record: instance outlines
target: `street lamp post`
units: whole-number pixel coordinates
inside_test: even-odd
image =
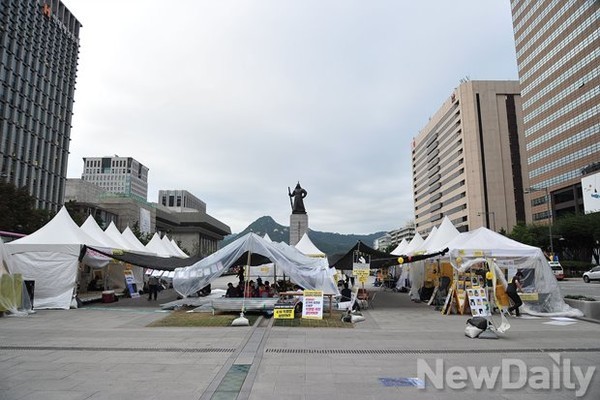
[[[550,193],[548,187],[539,188],[533,187],[529,188],[525,190],[526,195],[527,194],[538,191],[545,191],[547,200],[548,216],[548,224],[549,236],[550,250],[553,257],[554,254],[553,242],[552,233],[552,217],[551,198]]]

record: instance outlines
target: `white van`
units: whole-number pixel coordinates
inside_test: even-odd
[[[549,264],[557,280],[563,280],[564,278],[564,272],[560,262],[556,261],[549,261]]]

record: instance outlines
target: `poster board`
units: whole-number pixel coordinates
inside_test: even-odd
[[[294,311],[294,305],[291,303],[276,303],[274,306],[274,319],[293,319],[295,318]]]
[[[468,301],[472,316],[477,317],[487,317],[491,316],[491,312],[489,302],[487,298],[486,290],[484,286],[480,287],[472,288],[466,290]]]
[[[129,292],[131,298],[139,298],[140,296],[138,291],[137,290],[135,278],[131,269],[125,269],[123,272],[125,279],[126,286]]]
[[[302,314],[302,318],[309,319],[323,319],[323,292],[319,290],[304,290],[303,295]]]

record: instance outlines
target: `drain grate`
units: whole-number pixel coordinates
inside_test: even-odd
[[[215,400],[236,399],[246,378],[251,366],[250,364],[233,364],[227,372],[216,390],[210,400]]]
[[[107,352],[162,352],[185,353],[231,353],[236,350],[232,348],[153,348],[149,347],[141,348],[127,347],[129,348],[103,347],[78,347],[56,346],[0,346],[0,350],[34,351],[84,351]]]
[[[600,348],[539,348],[537,349],[527,348],[525,349],[266,349],[265,353],[290,354],[365,354],[369,355],[402,354],[456,354],[475,353],[479,354],[494,353],[552,353],[592,352],[600,352]]]

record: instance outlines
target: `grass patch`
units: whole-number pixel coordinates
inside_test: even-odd
[[[189,313],[185,311],[173,311],[167,316],[148,325],[148,327],[224,327],[231,326],[232,321],[241,315],[238,313],[225,313],[213,315],[210,313]],[[252,314],[246,314],[244,315],[248,320],[251,327],[254,324],[260,315]]]
[[[331,315],[327,314],[323,315],[323,319],[320,320],[316,319],[305,319],[301,318],[287,319],[275,319],[273,322],[273,326],[278,327],[299,327],[322,328],[353,328],[353,324],[341,321],[342,313],[334,313]]]

